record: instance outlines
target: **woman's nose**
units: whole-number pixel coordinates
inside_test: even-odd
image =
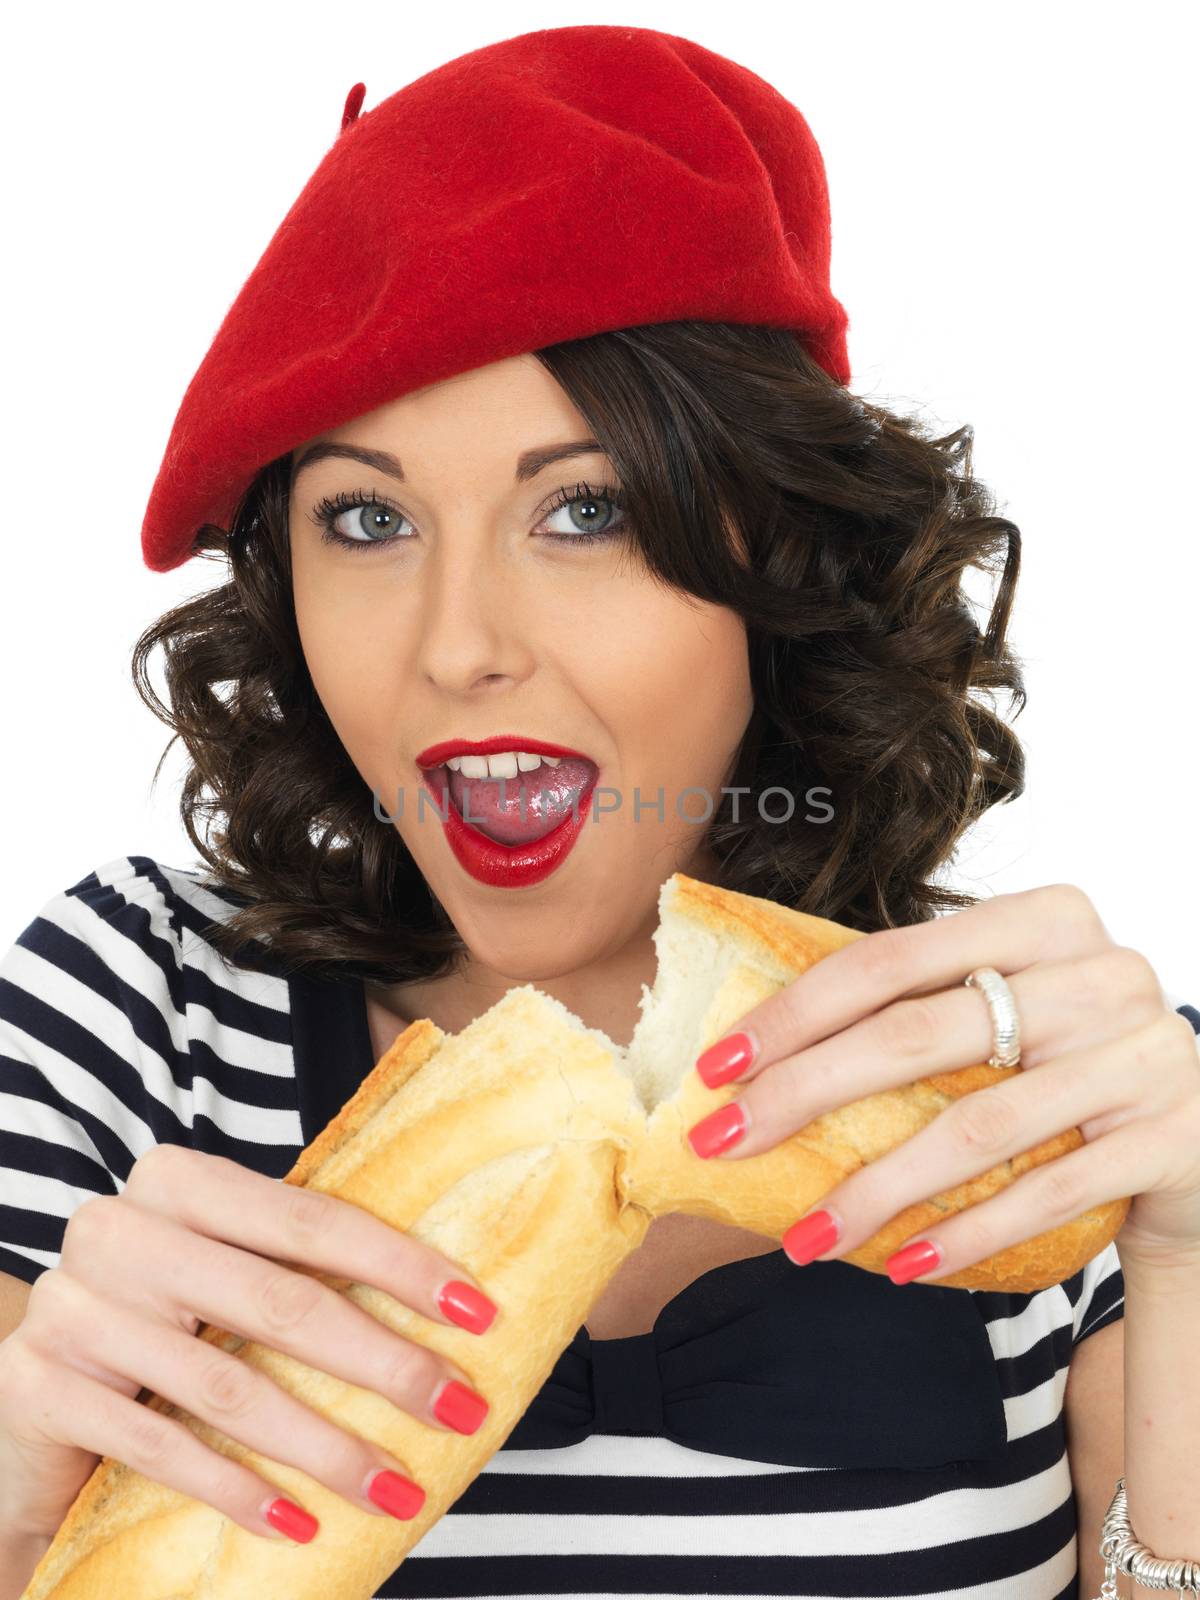
[[[428,680],[452,692],[462,692],[485,683],[518,682],[530,671],[536,625],[516,589],[485,562],[460,557],[440,563],[440,570],[424,573],[428,580],[417,607],[418,664]]]

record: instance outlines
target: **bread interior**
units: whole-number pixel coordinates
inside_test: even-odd
[[[660,1103],[673,1097],[710,1035],[709,1016],[725,982],[735,966],[757,966],[745,948],[728,937],[722,938],[698,919],[685,914],[681,907],[678,878],[675,874],[663,884],[659,900],[659,923],[653,935],[657,961],[656,975],[651,989],[643,984],[639,1005],[640,1015],[628,1048],[618,1045],[601,1029],[588,1027],[569,1008],[533,985],[528,985],[572,1027],[591,1036],[612,1055],[617,1067],[630,1081],[644,1113],[649,1115]],[[760,969],[774,984],[783,977],[767,973],[765,966]]]

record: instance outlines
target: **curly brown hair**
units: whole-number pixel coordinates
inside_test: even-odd
[[[1022,668],[1004,641],[1019,567],[1020,532],[971,473],[972,427],[935,437],[918,421],[857,397],[818,366],[793,332],[772,327],[685,321],[613,330],[533,352],[571,399],[618,471],[627,518],[649,574],[677,589],[736,610],[746,622],[754,706],[731,780],[706,829],[721,884],[865,930],[919,922],[978,898],[935,881],[970,822],[1024,791],[1021,743],[984,696],[1005,688],[1024,709]],[[206,934],[229,961],[247,961],[266,946],[276,966],[399,984],[449,973],[466,947],[393,825],[377,816],[374,796],[349,758],[317,697],[303,654],[292,602],[288,516],[292,454],[265,465],[242,499],[229,530],[206,524],[193,545],[202,558],[228,561],[228,579],[170,609],[140,635],[132,659],[138,695],[175,733],[190,754],[179,802],[185,829],[234,913]],[[734,798],[733,788],[758,796],[777,786],[792,796],[832,791],[832,820],[812,822],[799,806],[786,823]],[[1002,576],[983,632],[961,582],[968,567],[995,572]],[[148,656],[163,646],[168,706],[149,683]],[[210,845],[195,826],[203,813],[224,818]]]

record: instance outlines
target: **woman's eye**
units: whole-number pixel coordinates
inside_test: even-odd
[[[360,503],[339,511],[336,507],[322,507],[322,517],[326,530],[326,538],[331,542],[360,545],[394,542],[399,536],[396,531],[397,526],[408,521],[401,514],[379,502]]]
[[[566,542],[582,542],[611,535],[622,528],[621,499],[619,492],[607,487],[594,492],[584,483],[577,486],[574,492],[561,491],[546,520],[549,534]],[[559,522],[558,528],[552,525],[556,518]]]

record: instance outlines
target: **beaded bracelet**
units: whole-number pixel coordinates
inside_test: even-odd
[[[1123,1477],[1118,1480],[1117,1489],[1104,1521],[1099,1550],[1107,1565],[1098,1600],[1120,1600],[1114,1577],[1118,1570],[1146,1588],[1164,1590],[1176,1588],[1178,1600],[1200,1600],[1200,1560],[1177,1559],[1165,1560],[1157,1557],[1136,1538],[1130,1525],[1127,1508],[1125,1481]]]

